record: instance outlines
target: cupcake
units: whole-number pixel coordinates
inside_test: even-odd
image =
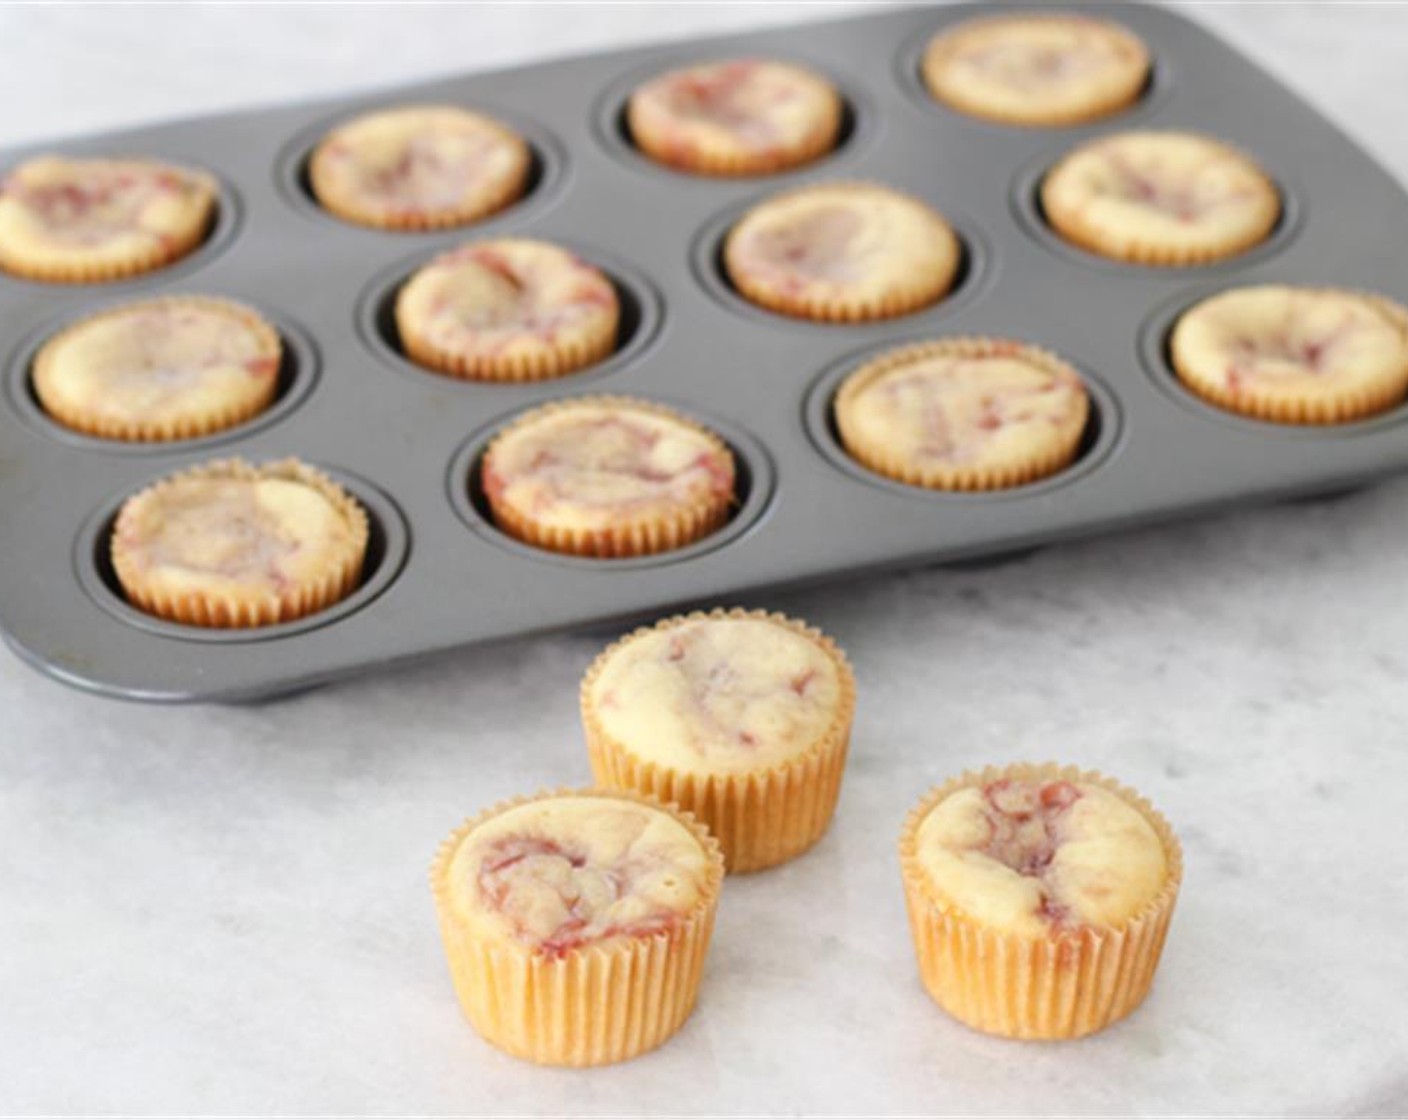
[[[508,534],[538,548],[575,555],[614,558],[651,554],[686,546],[723,526],[734,503],[735,468],[732,452],[718,436],[665,406],[626,397],[588,397],[550,402],[520,416],[493,439],[483,455],[480,470],[482,489],[495,524]]]
[[[819,840],[830,823],[840,789],[855,702],[854,678],[842,652],[820,632],[774,613],[722,610],[673,618],[634,633],[602,652],[587,674],[581,689],[581,710],[594,777],[604,786],[636,790],[679,805],[699,818],[718,839],[731,873],[771,867],[801,854]]]
[[[531,166],[530,148],[517,133],[492,118],[449,105],[416,105],[364,114],[337,127],[318,144],[308,163],[309,184],[319,203],[337,216],[355,224],[391,230],[429,230],[471,224],[503,209],[524,195]]]
[[[127,600],[143,611],[174,622],[214,628],[248,628],[289,621],[320,611],[349,595],[360,582],[369,536],[368,515],[343,489],[318,470],[292,459],[255,466],[240,460],[216,461],[171,475],[129,498],[119,510],[111,540],[111,562]]]
[[[204,240],[216,209],[216,182],[203,172],[151,160],[70,159],[42,155],[12,168],[0,188],[0,268],[27,279],[65,283],[111,281],[158,269],[188,255]]]
[[[655,161],[686,173],[720,176],[758,175],[783,171],[814,161],[835,147],[841,124],[841,100],[830,82],[803,66],[773,60],[747,58],[704,63],[674,70],[655,77],[634,91],[627,106],[627,126],[637,147]]]
[[[750,209],[730,232],[724,245],[724,263],[729,280],[747,300],[784,315],[820,321],[852,322],[885,319],[908,313],[938,301],[951,287],[961,262],[960,242],[945,220],[925,203],[880,185],[841,183],[806,187],[778,195]]]
[[[1092,1033],[1131,1013],[1146,997],[1158,963],[1181,880],[1181,848],[1165,820],[1140,796],[1101,775],[1069,767],[1017,765],[967,773],[930,792],[906,820],[899,847],[911,928],[923,985],[944,1010],[975,1029],[1011,1038],[1064,1040]]]
[[[944,490],[990,490],[1024,484],[1060,471],[1075,459],[1090,413],[1088,395],[1080,376],[1070,365],[1050,353],[1022,343],[989,338],[953,338],[892,349],[860,367],[844,380],[834,402],[834,417],[846,453],[871,470],[906,484]]]
[[[1148,80],[1151,59],[1143,43],[1126,29],[1110,21],[1068,13],[1029,12],[979,18],[963,22],[933,37],[923,57],[922,72],[926,87],[937,100],[965,114],[1011,125],[1057,127],[1089,122],[1120,112],[1137,100]]]
[[[1377,295],[1338,289],[1268,285],[1233,289],[1200,302],[1180,317],[1170,337],[1169,355],[1179,380],[1200,397],[1223,409],[1259,419],[1288,424],[1336,424],[1360,419],[1396,406],[1408,395],[1408,309]]]
[[[661,1045],[680,1028],[695,1004],[723,875],[723,862],[716,843],[691,816],[636,795],[609,790],[553,792],[500,804],[461,826],[441,847],[431,870],[432,889],[453,983],[466,1017],[487,1041],[513,1055],[543,1064],[589,1067],[628,1059]]]
[[[412,360],[439,373],[462,378],[495,381],[534,381],[561,376],[601,361],[615,350],[620,320],[619,300],[612,282],[601,271],[553,244],[534,240],[506,239],[467,244],[437,257],[416,272],[401,289],[395,301],[395,320],[403,349]]]
[[[47,341],[35,357],[32,376],[33,391],[46,412],[57,422],[76,431],[108,439],[130,441],[165,441],[195,438],[238,425],[264,411],[275,400],[282,352],[280,336],[256,311],[234,302],[204,297],[164,297],[123,305],[82,319]]]
[[[1084,250],[1119,261],[1158,266],[1189,266],[1233,257],[1264,241],[1274,228],[1281,213],[1280,193],[1264,171],[1244,153],[1211,138],[1189,133],[1148,131],[1113,134],[1089,141],[1061,159],[1044,177],[1039,196],[1047,220],[1059,235]]]

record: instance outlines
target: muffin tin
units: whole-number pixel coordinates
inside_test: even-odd
[[[934,32],[979,10],[973,6],[902,10],[693,43],[637,49],[434,82],[368,97],[209,118],[3,153],[0,166],[53,147],[67,154],[139,154],[204,167],[221,178],[220,215],[206,244],[174,267],[116,284],[59,287],[0,276],[5,379],[0,415],[0,621],[13,648],[39,668],[73,685],[128,699],[254,699],[481,641],[645,618],[697,603],[756,601],[763,590],[918,564],[965,561],[1238,503],[1338,490],[1408,467],[1408,408],[1331,430],[1280,427],[1225,414],[1184,392],[1166,364],[1165,338],[1180,310],[1226,286],[1277,281],[1365,288],[1408,301],[1408,197],[1380,167],[1295,96],[1198,26],[1157,7],[1070,4],[1067,8],[1115,17],[1147,42],[1155,65],[1145,97],[1129,111],[1090,125],[1057,129],[1011,128],[964,117],[931,100],[919,78],[919,55]],[[122,500],[149,482],[188,465],[236,453],[256,461],[295,455],[327,470],[366,504],[375,527],[365,583],[349,600],[298,622],[237,633],[163,623],[126,605],[106,561],[107,532]],[[740,503],[728,527],[691,547],[653,557],[608,562],[549,554],[510,541],[489,522],[476,488],[479,451],[504,421],[544,400],[601,392],[639,395],[673,405],[721,433],[740,460]],[[955,333],[1011,335],[1055,351],[1082,370],[1095,409],[1079,461],[1058,476],[1018,489],[979,495],[919,491],[870,474],[839,449],[829,407],[839,379],[870,356],[894,345]],[[31,357],[47,336],[94,309],[152,294],[227,294],[265,311],[289,344],[281,397],[270,412],[236,429],[182,444],[120,445],[82,437],[48,421],[28,386]],[[719,271],[720,240],[745,207],[787,186],[836,179],[876,179],[931,201],[964,239],[963,275],[949,299],[905,318],[853,327],[779,318],[738,298]],[[398,286],[421,261],[466,239],[514,234],[559,241],[607,269],[624,301],[622,350],[599,367],[533,386],[463,383],[422,370],[399,355],[388,309]],[[1065,245],[1044,226],[1035,194],[1043,170],[1080,140],[1137,126],[1207,131],[1247,150],[1278,180],[1286,212],[1269,242],[1232,261],[1175,271],[1116,264]],[[398,235],[355,227],[322,212],[308,194],[303,171],[310,149],[331,125],[361,111],[422,99],[478,107],[517,128],[534,148],[533,188],[523,202],[472,228]],[[831,156],[798,171],[745,181],[693,178],[656,166],[633,150],[621,127],[624,100],[638,80],[687,61],[744,53],[798,60],[830,76],[848,102],[843,142]]]

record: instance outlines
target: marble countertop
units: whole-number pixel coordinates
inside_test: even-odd
[[[676,1040],[642,1060],[588,1073],[534,1069],[489,1049],[462,1020],[446,977],[425,876],[431,852],[461,817],[507,795],[590,778],[574,709],[577,680],[603,638],[551,638],[474,651],[261,707],[172,709],[121,704],[75,693],[0,654],[0,1113],[1062,1112],[1400,1114],[1408,1110],[1408,952],[1408,849],[1401,832],[1408,801],[1407,480],[1330,502],[1288,504],[1055,548],[1003,567],[968,572],[929,570],[778,597],[775,606],[833,632],[856,663],[862,696],[837,823],[813,854],[771,873],[728,881],[699,1008]],[[1154,993],[1129,1021],[1077,1044],[1015,1044],[978,1036],[941,1014],[917,984],[892,845],[903,814],[927,787],[965,766],[1051,756],[1108,771],[1149,795],[1178,827],[1186,848],[1186,882]],[[217,109],[268,104],[614,45],[835,15],[843,5],[709,5],[652,6],[14,7],[0,8],[0,146]],[[1408,7],[1185,5],[1307,96],[1408,182],[1408,142],[1402,134]]]

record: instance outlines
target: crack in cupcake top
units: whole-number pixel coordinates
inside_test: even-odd
[[[606,660],[590,689],[589,699],[603,732],[638,757],[681,770],[732,773],[766,769],[798,757],[817,745],[833,728],[842,699],[842,681],[835,659],[816,641],[775,620],[746,618],[701,618],[631,637]]]
[[[19,258],[30,255],[87,258],[96,254],[117,256],[148,251],[153,244],[165,247],[193,238],[207,222],[215,201],[215,182],[206,174],[154,161],[87,159],[77,160],[48,156],[28,160],[11,170],[0,187],[0,248]]]
[[[697,160],[707,164],[711,156],[740,158],[771,157],[784,167],[833,140],[839,126],[839,100],[831,85],[804,67],[769,60],[745,58],[708,63],[670,71],[647,81],[632,94],[627,113],[636,142],[655,158],[690,171]]]
[[[708,889],[714,873],[708,853],[684,824],[660,809],[615,797],[546,797],[508,809],[474,828],[462,841],[450,864],[449,879],[457,907],[468,921],[483,932],[507,938],[541,954],[562,958],[577,949],[670,932],[690,914]]]
[[[1168,859],[1156,830],[1138,809],[1108,789],[1081,781],[1005,778],[957,790],[940,801],[922,821],[916,835],[916,857],[937,899],[994,929],[1025,937],[1047,937],[1088,925],[1114,925],[1133,917],[1156,897],[1168,877]]]
[[[327,494],[306,482],[286,477],[233,477],[201,473],[175,477],[124,504],[114,529],[114,546],[122,550],[130,568],[148,588],[159,588],[171,595],[200,592],[239,599],[251,595],[278,596],[317,581],[335,571],[359,539],[359,532]]]
[[[1196,385],[1220,385],[1235,393],[1250,392],[1286,397],[1324,396],[1397,385],[1400,393],[1408,389],[1408,316],[1394,317],[1385,302],[1353,292],[1268,285],[1233,289],[1199,303],[1180,318],[1171,336],[1171,348],[1180,376]]]
[[[121,307],[77,324],[47,343],[36,360],[35,389],[46,409],[115,425],[215,421],[232,410],[244,413],[271,397],[281,361],[278,337],[249,309],[217,301],[178,298],[153,300]]]
[[[1146,81],[1149,68],[1148,53],[1139,40],[1115,23],[1078,16],[1033,13],[973,19],[935,37],[925,54],[924,77],[933,95],[968,113],[1021,123],[1048,124],[1094,119],[1124,107],[1137,96]]]
[[[923,289],[935,289],[933,299],[943,293],[957,268],[959,249],[956,237],[941,217],[922,202],[886,188],[862,184],[831,184],[800,189],[765,201],[748,212],[728,236],[724,258],[730,276],[739,286],[754,285],[790,295],[844,302],[860,302]]]
[[[1264,172],[1247,156],[1215,140],[1192,134],[1168,132],[1131,132],[1101,138],[1084,145],[1062,159],[1042,183],[1042,201],[1056,230],[1080,240],[1108,239],[1115,248],[1122,242],[1144,243],[1173,250],[1203,248],[1214,252],[1228,246],[1235,252],[1267,236],[1280,214],[1279,193]]]
[[[515,352],[567,346],[580,332],[614,328],[619,316],[619,301],[611,281],[599,270],[554,245],[543,242],[507,239],[470,244],[440,255],[414,275],[397,297],[397,319],[404,329],[444,352],[499,357]]]
[[[367,114],[338,127],[316,148],[309,171],[314,191],[320,200],[382,220],[414,222],[417,218],[476,219],[512,199],[526,173],[529,159],[525,143],[509,129],[482,115],[449,106],[412,106]]]
[[[623,402],[585,400],[545,410],[512,426],[488,447],[482,469],[484,487],[493,502],[514,507],[540,524],[590,531],[632,521],[648,522],[732,495],[735,475],[732,454],[713,436],[690,423],[655,410]]]
[[[1046,459],[1067,447],[1082,432],[1089,412],[1088,397],[1079,376],[1070,368],[1017,343],[992,342],[985,350],[955,346],[952,352],[919,353],[872,377],[861,371],[854,389],[843,388],[837,418],[847,447],[883,449],[885,457],[917,466],[991,467]]]

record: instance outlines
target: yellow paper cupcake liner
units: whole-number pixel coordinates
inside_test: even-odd
[[[959,25],[934,37],[926,50],[920,67],[925,87],[936,100],[962,113],[996,123],[1021,127],[1067,127],[1105,118],[1127,109],[1139,99],[1148,81],[1150,66],[1148,51],[1143,42],[1125,28],[1100,20],[1102,33],[1122,43],[1131,59],[1126,78],[1103,89],[1093,89],[1080,105],[1062,106],[1058,103],[1033,101],[1020,109],[996,103],[964,85],[960,79],[950,80],[945,70],[958,36],[973,24],[988,22],[1062,21],[1070,17],[1026,13],[1013,16],[987,17]]]
[[[1068,467],[1076,458],[1089,416],[1089,397],[1077,370],[1055,354],[1030,345],[990,338],[961,336],[901,347],[883,354],[858,368],[845,379],[836,395],[833,411],[844,450],[853,458],[876,473],[915,487],[953,491],[987,491],[1019,486],[1045,478]],[[1070,374],[1082,387],[1081,399],[1084,407],[1078,423],[1073,423],[1060,444],[1043,453],[1007,463],[978,466],[916,464],[895,453],[888,445],[864,440],[849,422],[848,406],[855,397],[878,378],[912,362],[938,356],[981,358],[1000,353],[1017,356],[1053,373]]]
[[[1098,773],[1068,766],[1020,764],[965,773],[928,793],[906,819],[898,846],[909,919],[921,979],[927,991],[943,1009],[968,1026],[987,1033],[1018,1039],[1070,1039],[1093,1033],[1132,1013],[1147,996],[1158,964],[1182,879],[1182,849],[1166,820],[1141,795]],[[917,835],[924,820],[941,801],[958,791],[1004,778],[1038,782],[1060,780],[1098,785],[1137,809],[1154,829],[1163,846],[1168,866],[1167,880],[1157,896],[1135,915],[1117,925],[1080,927],[1044,938],[1023,937],[995,930],[934,895],[917,855]]]
[[[1408,365],[1399,380],[1353,389],[1344,389],[1322,396],[1296,396],[1252,386],[1234,389],[1223,383],[1202,378],[1185,364],[1180,364],[1176,347],[1170,347],[1171,364],[1181,384],[1201,398],[1226,411],[1269,422],[1292,425],[1315,426],[1342,424],[1364,419],[1392,409],[1408,397]],[[1301,291],[1352,296],[1371,306],[1398,329],[1408,348],[1408,308],[1375,293],[1349,289],[1305,288]],[[1198,310],[1195,305],[1184,314],[1190,314]]]
[[[398,331],[406,355],[417,364],[438,373],[461,379],[504,382],[535,382],[564,376],[594,365],[610,356],[616,348],[620,321],[619,306],[614,306],[577,323],[573,332],[525,352],[495,354],[451,351],[438,346],[417,333],[413,324],[397,312]]]
[[[321,611],[349,595],[360,584],[370,532],[368,516],[360,504],[323,472],[292,458],[255,466],[238,458],[202,464],[160,480],[128,499],[120,510],[112,534],[110,553],[114,571],[129,602],[138,609],[170,621],[209,628],[251,628],[291,621]],[[327,571],[278,593],[256,593],[240,596],[197,590],[176,594],[148,584],[139,561],[129,554],[123,531],[143,505],[160,499],[185,481],[201,479],[232,479],[253,482],[271,477],[299,482],[318,491],[335,507],[352,529],[352,539],[342,556],[331,559]]]
[[[748,211],[725,237],[722,261],[727,280],[744,299],[775,313],[819,322],[850,323],[886,320],[906,315],[937,302],[950,292],[963,260],[963,246],[949,222],[926,202],[877,182],[855,181],[812,185],[773,195]],[[920,206],[942,228],[949,252],[916,262],[904,282],[869,292],[861,285],[841,296],[805,284],[792,290],[757,277],[739,257],[736,238],[739,229],[749,217],[764,208],[786,202],[791,196],[809,193],[819,185],[835,188],[880,189]]]
[[[515,164],[503,177],[483,182],[455,204],[431,209],[399,209],[367,204],[353,192],[344,191],[323,172],[328,144],[336,135],[336,129],[318,145],[308,163],[309,185],[316,200],[326,210],[342,220],[366,227],[401,232],[426,232],[473,224],[491,217],[523,197],[533,162],[529,147],[519,135],[498,122],[476,114],[481,121],[512,143]]]
[[[631,791],[563,789],[502,802],[460,826],[441,846],[430,871],[431,886],[453,985],[466,1017],[485,1040],[514,1056],[540,1064],[583,1067],[624,1061],[660,1046],[678,1031],[694,1008],[713,927],[725,867],[717,842],[691,814]],[[456,851],[469,834],[489,820],[523,804],[545,798],[604,796],[635,802],[669,813],[690,831],[709,857],[710,871],[695,908],[667,932],[578,948],[558,957],[545,956],[520,943],[475,932],[458,913],[449,876]]]
[[[580,690],[580,706],[592,770],[598,783],[611,788],[635,790],[678,805],[701,820],[719,841],[730,873],[750,872],[778,865],[804,853],[824,835],[833,817],[844,772],[855,705],[855,678],[841,649],[821,631],[778,613],[735,608],[673,617],[636,631],[603,650],[587,672]],[[831,724],[804,753],[783,763],[739,773],[690,772],[641,757],[606,732],[590,699],[597,679],[615,654],[638,637],[709,619],[755,619],[784,627],[822,648],[835,666],[842,691]]]
[[[228,316],[242,324],[256,337],[260,358],[272,359],[276,367],[282,358],[283,346],[277,331],[256,311],[240,303],[219,298],[199,296],[157,298],[119,306],[79,320],[47,340],[34,359],[31,381],[35,394],[47,414],[67,428],[99,438],[131,442],[164,442],[197,438],[234,427],[267,410],[277,394],[278,376],[268,377],[265,391],[241,401],[165,419],[132,419],[103,415],[75,406],[46,390],[47,372],[57,348],[72,335],[106,318],[120,317],[134,310],[171,306],[197,307]]]
[[[627,125],[631,138],[641,152],[656,162],[684,173],[723,178],[748,177],[775,174],[812,163],[835,148],[841,127],[841,103],[833,91],[826,103],[824,114],[813,131],[793,144],[752,151],[705,139],[684,148],[661,131],[650,127],[634,109],[634,104],[627,108]]]
[[[655,554],[683,548],[717,531],[728,522],[736,498],[732,495],[704,495],[696,502],[665,513],[658,511],[647,519],[636,519],[597,529],[589,529],[546,524],[484,490],[494,524],[510,536],[534,547],[563,554],[597,558],[618,559]],[[675,410],[648,400],[623,396],[592,396],[549,402],[521,415],[496,435],[485,450],[482,461],[486,468],[491,464],[496,445],[523,425],[534,423],[550,412],[586,405],[602,405],[649,411],[684,425],[706,437],[714,451],[734,462],[733,452],[713,432]]]

